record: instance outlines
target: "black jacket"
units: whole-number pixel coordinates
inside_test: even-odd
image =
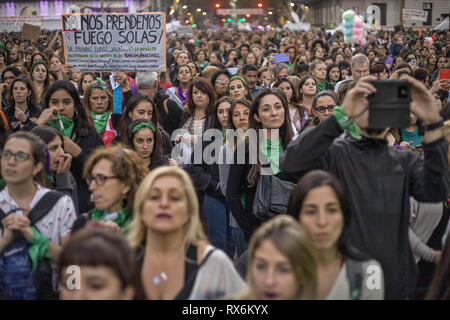
[[[385,299],[404,299],[410,296],[417,280],[417,272],[409,244],[408,231],[410,212],[410,195],[420,202],[438,202],[447,199],[450,188],[450,174],[447,156],[448,144],[444,138],[423,145],[425,160],[421,159],[417,153],[397,150],[387,146],[386,140],[364,138],[357,140],[349,136],[344,139],[333,140],[344,133],[334,116],[330,116],[314,128],[306,132],[293,142],[289,146],[281,158],[281,169],[285,172],[293,174],[302,174],[313,169],[323,169],[332,172],[340,181],[351,200],[351,211],[352,217],[349,229],[350,241],[356,247],[381,263],[385,279]]]
[[[41,115],[42,110],[41,106],[31,105],[28,108],[29,115],[26,121],[23,125],[21,129],[20,122],[15,116],[15,106],[13,105],[9,105],[4,111],[6,117],[9,123],[10,128],[11,132],[15,132],[21,130],[29,131],[33,126],[34,128],[33,122],[29,119],[32,118],[37,118]]]
[[[158,110],[159,122],[163,127],[166,132],[170,135],[172,135],[173,131],[180,127],[181,118],[185,110],[183,110],[173,101],[166,95],[159,92],[155,96],[154,100],[157,106]],[[166,104],[167,106],[167,113],[163,102],[167,100]]]
[[[243,148],[238,145],[234,153],[234,161],[230,168],[227,184],[226,193],[226,201],[234,217],[243,231],[247,242],[249,241],[253,233],[264,221],[258,218],[256,218],[252,211],[257,186],[249,186],[247,177],[252,165],[249,160],[249,155],[248,146],[245,147],[245,163],[241,165],[238,161],[238,151]],[[283,180],[294,182],[288,174],[287,176],[284,172],[280,172],[275,176]],[[242,204],[241,199],[242,194],[244,194],[245,200],[245,208]]]
[[[205,193],[209,196],[225,201],[225,198],[222,194],[220,187],[218,187],[220,179],[219,173],[219,169],[218,164],[219,154],[216,154],[215,150],[208,152],[208,156],[211,156],[211,159],[205,159],[204,154],[205,148],[215,142],[213,138],[213,141],[207,141],[203,140],[201,145],[200,144],[196,144],[192,153],[191,160],[191,164],[186,167],[185,169],[190,175],[194,184],[195,188],[198,192]],[[201,147],[201,151],[202,159],[201,163],[196,164],[195,161],[195,148],[199,148]],[[213,164],[206,164],[206,162],[211,163]]]
[[[88,135],[83,137],[77,136],[73,140],[82,150],[80,154],[72,159],[71,172],[75,179],[77,185],[78,197],[78,205],[79,213],[86,212],[93,208],[93,205],[91,201],[91,194],[85,181],[82,176],[83,167],[88,157],[93,150],[98,147],[104,145],[102,139],[95,129],[92,126],[89,130]]]

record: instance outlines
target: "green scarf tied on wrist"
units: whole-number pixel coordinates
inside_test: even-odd
[[[117,212],[117,217],[113,220],[120,228],[125,230],[125,232],[127,232],[127,228],[130,223],[131,223],[132,217],[131,212],[126,208],[124,208]],[[95,221],[104,221],[106,216],[106,211],[97,209],[94,209],[92,215],[92,220]]]
[[[43,235],[34,227],[32,227],[33,233],[32,238],[28,241],[31,245],[29,248],[29,254],[32,261],[32,272],[34,273],[37,267],[39,260],[46,258],[53,259],[49,253],[50,246],[50,242],[48,238]]]
[[[106,127],[109,117],[110,113],[108,112],[106,112],[99,114],[96,113],[92,111],[91,110],[90,115],[92,119],[96,130],[99,134],[103,133]]]
[[[48,122],[49,125],[57,130],[62,134],[70,139],[71,139],[74,127],[74,121],[73,119],[69,119],[58,115],[58,120],[52,120]]]
[[[340,106],[334,108],[334,112],[333,114],[342,129],[348,131],[353,138],[359,139],[361,138],[360,133],[359,127],[355,124],[354,123],[354,119],[349,117],[344,111],[342,107]]]

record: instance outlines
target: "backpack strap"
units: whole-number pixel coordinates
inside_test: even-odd
[[[9,124],[5,115],[3,111],[1,109],[0,111],[0,116],[3,121],[6,131],[9,131],[10,129]]]
[[[354,260],[350,258],[345,258],[345,261],[347,270],[347,278],[349,282],[349,292],[351,300],[360,300],[361,296],[361,291],[363,279],[363,273],[362,262]]]
[[[54,206],[58,201],[58,200],[64,196],[62,193],[55,191],[50,191],[46,193],[32,209],[27,216],[30,221],[30,226],[33,226],[49,213]]]
[[[164,100],[163,105],[165,111],[167,115],[169,114],[167,102],[168,102],[169,98],[168,98]]]
[[[193,288],[198,272],[211,255],[215,250],[215,248],[208,252],[208,253],[200,263],[199,266],[193,263],[188,261],[185,262],[185,280],[184,285],[180,292],[179,292],[175,298],[175,300],[187,300]],[[195,246],[191,245],[188,250],[187,256],[189,260],[197,261],[196,253],[197,251]]]

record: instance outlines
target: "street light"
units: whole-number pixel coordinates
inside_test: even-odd
[[[208,13],[204,12],[201,14],[205,15]]]
[[[201,12],[203,10],[201,8],[197,8],[197,12]]]
[[[183,9],[187,9],[187,5],[183,5],[182,9],[183,7]]]
[[[294,7],[295,5],[292,1],[290,4],[291,7]]]

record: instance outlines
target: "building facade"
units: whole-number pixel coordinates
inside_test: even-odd
[[[401,23],[401,6],[406,9],[411,9],[424,11],[428,11],[428,18],[426,22],[418,21],[403,21],[404,28],[433,28],[442,22],[450,12],[450,0],[397,0],[332,0],[308,0],[309,10],[307,19],[312,25],[323,26],[327,28],[331,28],[341,23],[341,18],[342,12],[351,9],[360,14],[366,17],[367,8],[372,5],[377,5],[380,9],[380,27],[390,29]]]

